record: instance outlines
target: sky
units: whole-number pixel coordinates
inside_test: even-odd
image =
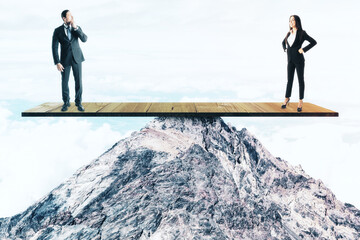
[[[283,102],[286,83],[286,55],[282,49],[281,42],[287,33],[289,15],[296,14],[301,17],[303,29],[319,43],[305,54],[305,96],[304,100],[339,112],[339,118],[258,118],[223,118],[227,122],[239,129],[244,127],[254,134],[274,156],[280,157],[294,165],[301,165],[305,172],[316,179],[321,179],[335,194],[340,201],[351,203],[360,209],[360,160],[360,109],[359,84],[360,46],[353,43],[360,38],[360,34],[355,28],[360,19],[358,15],[360,4],[357,0],[342,1],[328,0],[311,1],[307,0],[252,1],[236,0],[185,0],[181,1],[155,0],[51,1],[40,0],[26,1],[15,0],[11,1],[0,0],[0,218],[15,215],[36,202],[72,175],[77,169],[95,159],[121,139],[140,129],[154,118],[21,118],[21,112],[45,102],[61,102],[61,88],[60,75],[53,63],[51,49],[51,40],[54,29],[62,24],[60,15],[63,9],[70,9],[76,22],[88,36],[88,41],[80,44],[86,60],[83,64],[83,102],[138,101],[170,101],[174,102],[195,101]],[[298,85],[295,77],[291,101],[295,103],[298,96]],[[74,100],[74,82],[71,75],[70,82],[71,101]]]

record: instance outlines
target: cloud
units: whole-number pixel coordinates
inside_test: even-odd
[[[95,128],[90,121],[72,118],[58,119],[45,119],[41,118],[33,120],[10,120],[11,112],[5,107],[0,105],[0,180],[0,217],[13,215],[25,209],[69,177],[79,168],[97,157],[104,152],[120,139],[130,134],[128,131],[123,135],[118,132],[114,131],[110,125],[105,123]]]

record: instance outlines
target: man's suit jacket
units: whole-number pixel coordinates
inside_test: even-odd
[[[290,46],[287,40],[287,39],[290,34],[290,32],[288,32],[285,38],[282,43],[282,45],[285,52],[287,48],[287,50],[288,62],[299,63],[304,62],[305,60],[303,54],[300,54],[298,51],[301,47],[303,43],[306,39],[310,43],[305,47],[303,49],[304,52],[306,52],[318,43],[303,30],[301,31],[297,30],[296,36],[294,42],[290,48]]]
[[[78,26],[77,30],[71,29],[71,39],[70,41],[65,33],[64,26],[65,25],[61,25],[61,26],[55,29],[53,34],[52,43],[52,51],[54,62],[54,64],[61,63],[65,67],[70,66],[72,61],[72,56],[77,64],[85,60],[81,49],[78,41],[79,37],[82,42],[87,42],[87,36],[83,33],[81,28]],[[59,60],[58,48],[59,42],[61,46],[60,54],[60,58]]]

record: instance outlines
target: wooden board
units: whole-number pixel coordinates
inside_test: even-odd
[[[58,117],[62,116],[81,117],[95,117],[138,116],[169,116],[214,117],[219,116],[254,117],[298,117],[302,116],[325,117],[336,117],[340,114],[337,112],[321,107],[311,103],[304,103],[302,112],[297,112],[297,103],[290,103],[285,110],[280,107],[282,103],[276,102],[117,102],[84,102],[83,105],[86,111],[82,112],[78,111],[74,103],[72,103],[67,112],[61,112],[62,103],[53,103],[51,102],[42,104],[26,111],[22,112],[22,117]]]
[[[178,113],[196,113],[196,111],[194,103],[185,102],[181,103],[177,102],[158,102],[156,103],[152,103],[151,106],[147,112],[147,113],[152,114],[171,113],[177,114]]]

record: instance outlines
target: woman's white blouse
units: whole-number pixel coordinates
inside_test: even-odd
[[[294,31],[294,32],[290,34],[287,40],[290,46],[290,48],[293,44],[295,40],[296,34],[297,31]]]

